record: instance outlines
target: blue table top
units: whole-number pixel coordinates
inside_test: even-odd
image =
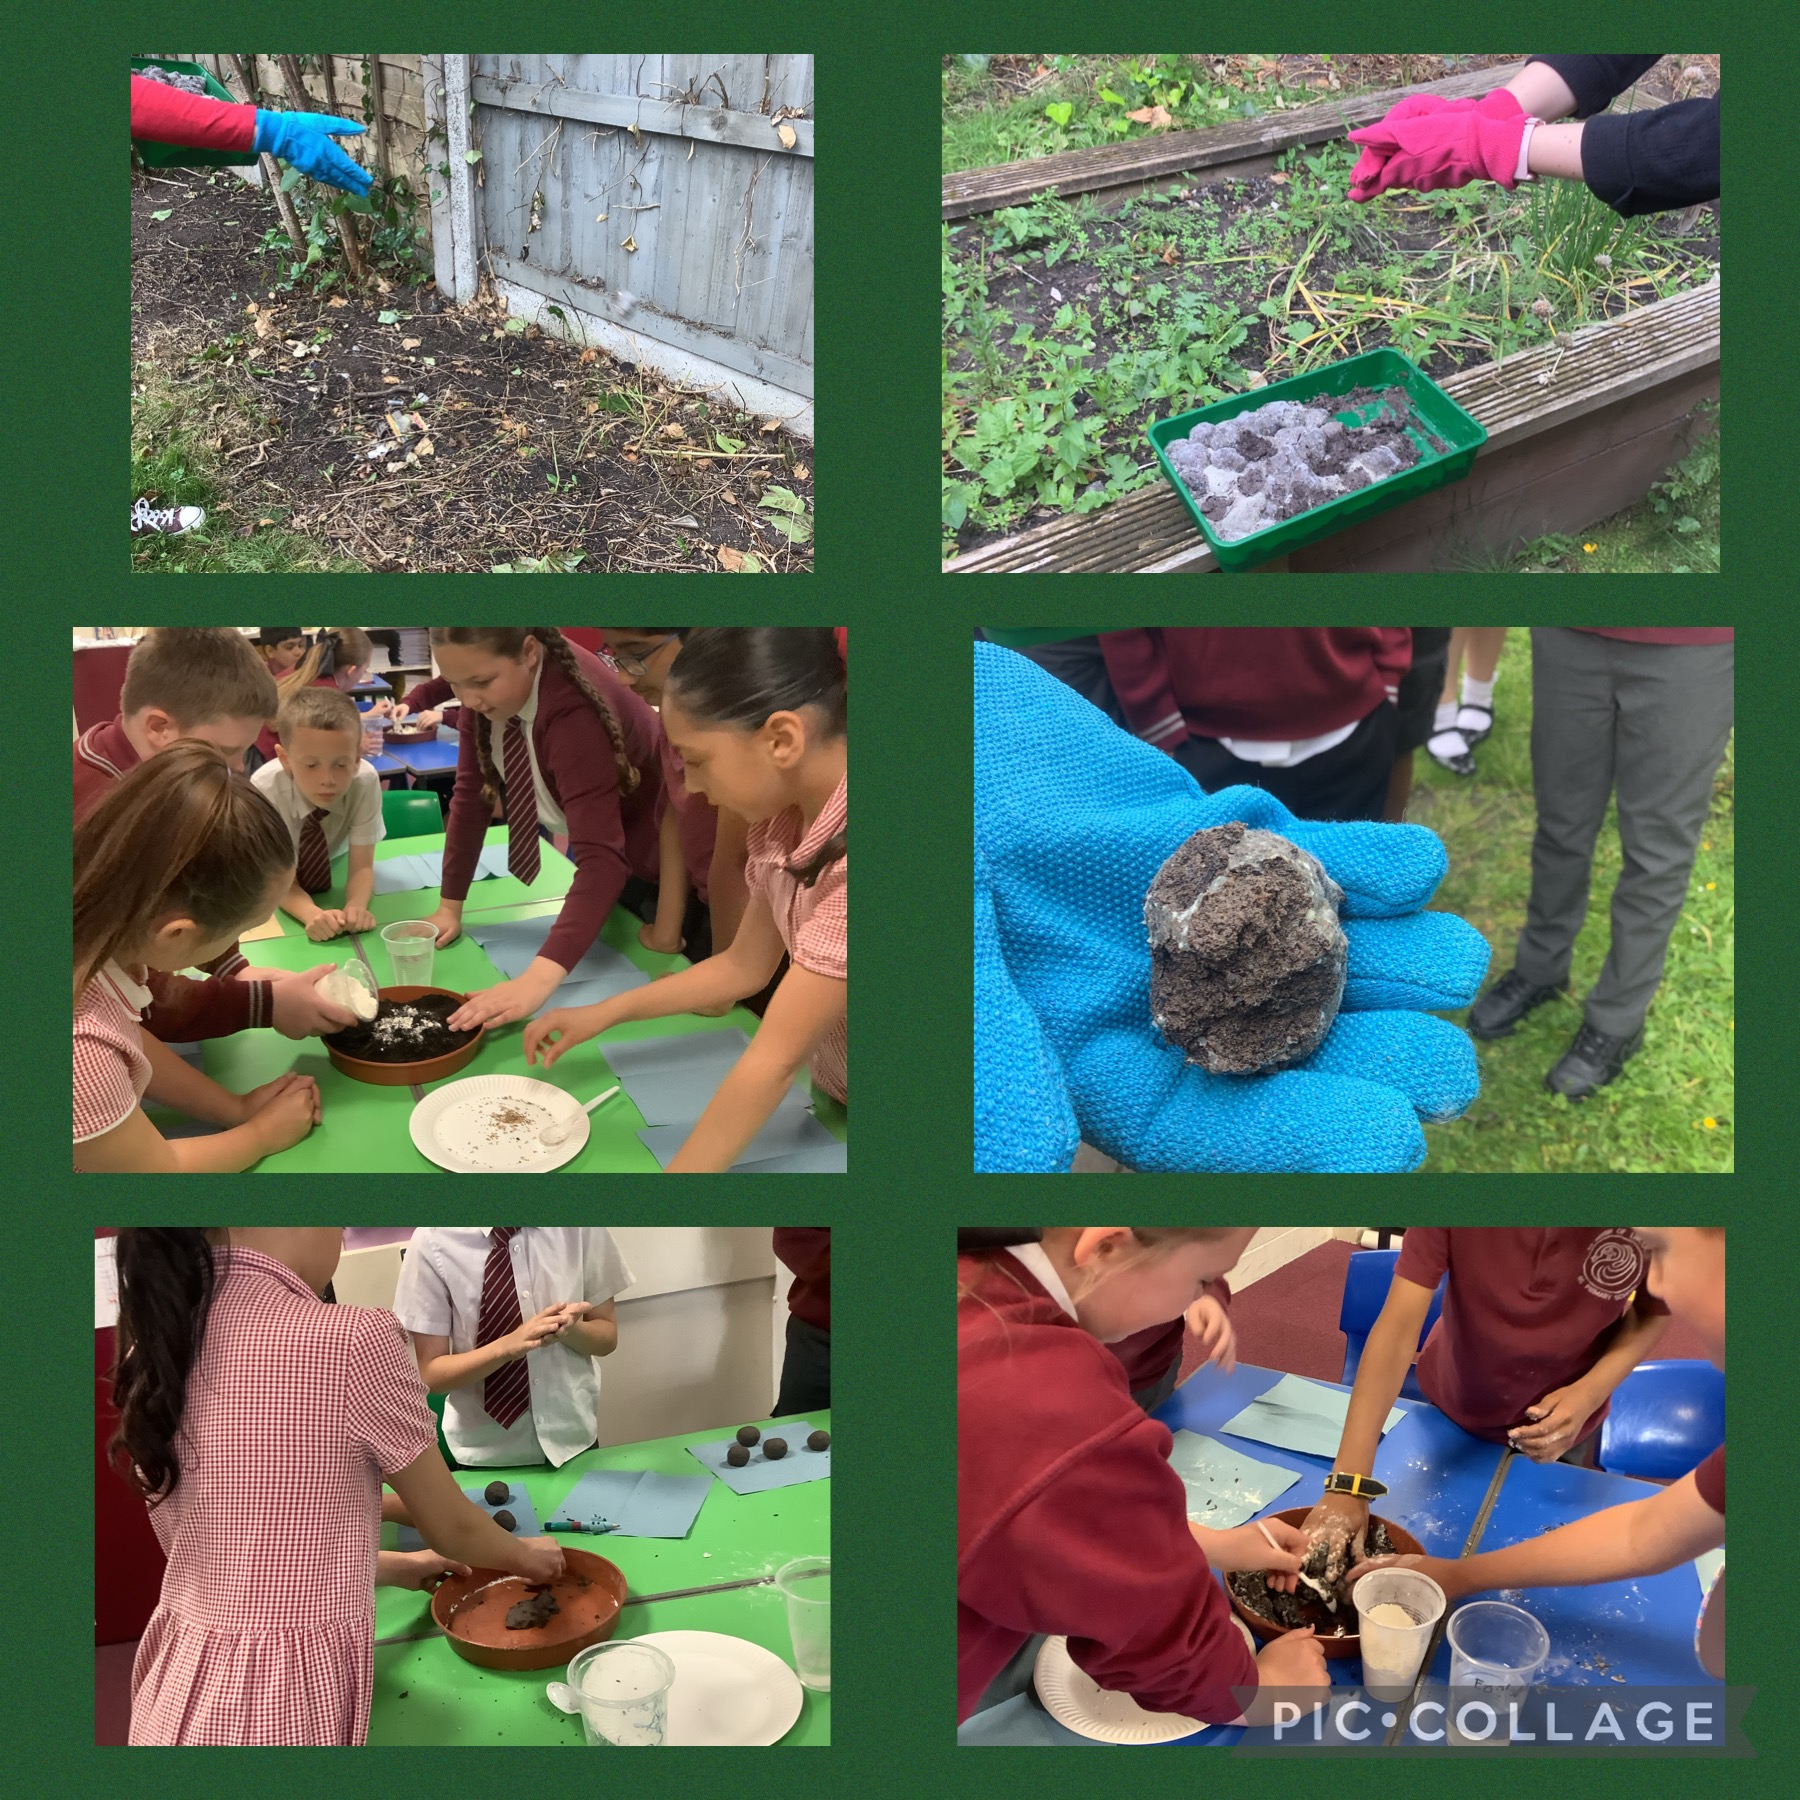
[[[1551,1654],[1543,1675],[1545,1683],[1574,1686],[1622,1683],[1701,1685],[1709,1682],[1694,1656],[1693,1635],[1702,1597],[1693,1566],[1685,1563],[1672,1571],[1627,1583],[1476,1595],[1470,1599],[1507,1599],[1533,1613],[1551,1634]],[[1377,1510],[1412,1532],[1432,1555],[1460,1557],[1504,1449],[1469,1435],[1429,1403],[1399,1401],[1407,1416],[1383,1437],[1373,1473],[1390,1488]],[[1648,1497],[1653,1484],[1563,1464],[1538,1465],[1514,1455],[1476,1550],[1501,1548],[1619,1503]],[[1241,1363],[1230,1377],[1203,1367],[1152,1415],[1173,1430],[1185,1429],[1215,1436],[1228,1447],[1301,1474],[1303,1479],[1257,1516],[1315,1502],[1331,1461],[1225,1433],[1220,1426],[1281,1379],[1281,1372]],[[1032,1693],[1022,1693],[964,1723],[962,1742],[1100,1747],[1050,1719]],[[1209,1727],[1176,1742],[1186,1746],[1229,1746],[1245,1736],[1241,1727]],[[1328,1664],[1335,1687],[1361,1684],[1361,1660],[1348,1657]],[[1426,1678],[1440,1684],[1449,1678],[1449,1646],[1442,1640]]]
[[[458,742],[453,738],[447,741],[443,739],[416,744],[394,745],[388,748],[387,755],[415,775],[454,772],[458,758]]]

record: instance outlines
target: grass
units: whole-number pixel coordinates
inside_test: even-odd
[[[1706,243],[1691,247],[1662,223],[1619,219],[1577,183],[1546,183],[1509,192],[1487,184],[1420,195],[1398,192],[1355,206],[1346,195],[1356,149],[1342,140],[1285,154],[1275,174],[1142,196],[1104,213],[1088,197],[1051,197],[943,227],[943,524],[946,555],[970,532],[1009,532],[1035,513],[1090,510],[1160,478],[1142,435],[1149,422],[1376,348],[1396,347],[1435,375],[1517,353],[1707,280],[1717,266]],[[1689,228],[1696,238],[1717,226],[1704,216]]]
[[[227,468],[233,452],[253,448],[273,432],[273,424],[260,412],[253,395],[211,369],[204,357],[197,357],[178,375],[153,359],[134,366],[131,442],[132,497],[148,496],[155,506],[200,505],[208,510],[206,524],[182,536],[149,536],[130,540],[133,572],[204,573],[361,572],[365,566],[312,537],[286,529],[276,508],[247,519],[235,513],[226,494]]]
[[[1729,1172],[1733,1166],[1734,1059],[1733,1000],[1734,898],[1733,751],[1728,748],[1691,880],[1687,903],[1672,935],[1663,983],[1649,1014],[1645,1043],[1617,1081],[1578,1105],[1544,1091],[1542,1079],[1582,1023],[1580,999],[1597,979],[1610,940],[1608,908],[1621,860],[1613,810],[1597,842],[1588,917],[1576,947],[1570,996],[1539,1007],[1509,1038],[1478,1045],[1482,1091],[1459,1121],[1425,1127],[1430,1150],[1425,1172]],[[1493,951],[1489,982],[1509,968],[1527,905],[1534,817],[1530,754],[1530,639],[1526,629],[1510,630],[1500,666],[1495,733],[1476,752],[1478,774],[1465,781],[1439,768],[1420,750],[1410,818],[1438,833],[1449,852],[1449,874],[1433,905],[1462,915],[1484,933]]]

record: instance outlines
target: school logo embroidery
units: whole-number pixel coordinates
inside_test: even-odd
[[[1589,1247],[1579,1279],[1581,1284],[1590,1294],[1607,1301],[1623,1301],[1640,1285],[1645,1265],[1643,1248],[1630,1228],[1614,1228],[1600,1232]]]

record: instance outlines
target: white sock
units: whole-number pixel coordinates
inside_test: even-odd
[[[1454,728],[1458,709],[1455,703],[1439,704],[1436,710],[1434,720],[1434,731],[1441,732]]]
[[[1438,758],[1449,758],[1469,754],[1470,746],[1461,731],[1453,729],[1444,729],[1434,733],[1427,743],[1428,753]]]
[[[1484,682],[1473,681],[1466,673],[1462,678],[1461,689],[1461,704],[1491,710],[1496,677]]]

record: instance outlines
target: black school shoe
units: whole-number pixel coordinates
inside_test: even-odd
[[[1584,1023],[1569,1048],[1546,1076],[1544,1085],[1549,1091],[1561,1094],[1572,1101],[1584,1099],[1617,1078],[1625,1064],[1642,1046],[1644,1035],[1643,1027],[1628,1038],[1607,1035]]]
[[[1471,1009],[1466,1024],[1471,1036],[1484,1041],[1510,1036],[1519,1022],[1537,1006],[1557,996],[1562,990],[1556,987],[1538,986],[1513,969],[1505,972]]]

